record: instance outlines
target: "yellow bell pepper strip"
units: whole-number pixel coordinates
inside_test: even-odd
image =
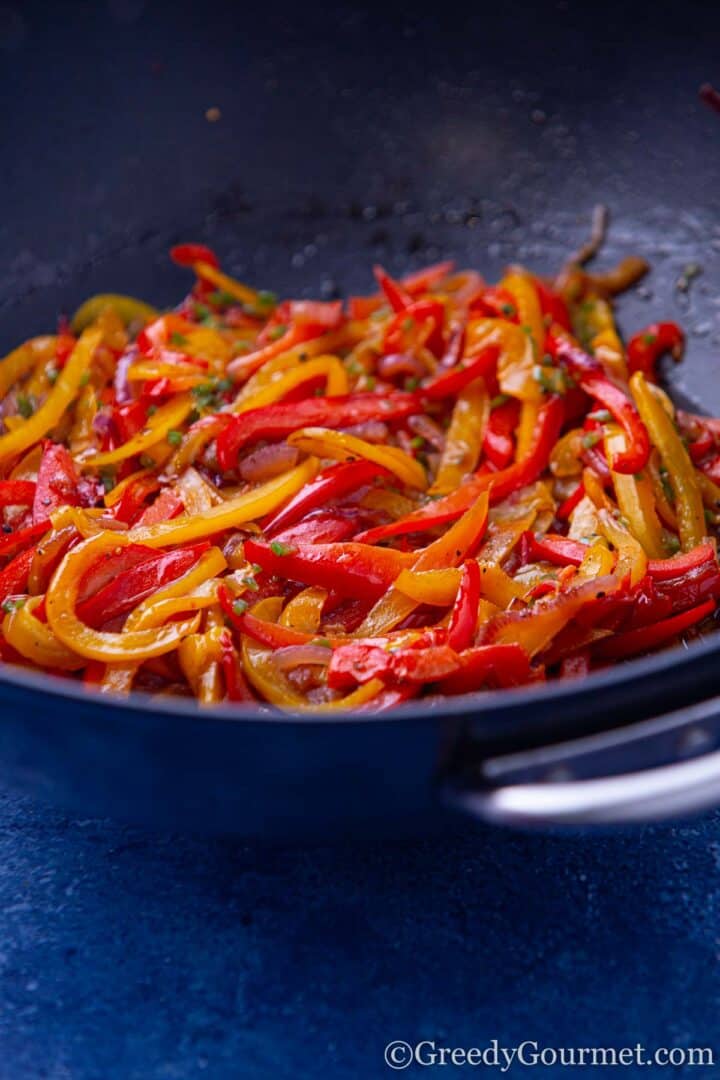
[[[479,545],[487,527],[489,499],[487,492],[483,492],[459,520],[450,527],[445,534],[416,554],[411,569],[416,572],[457,566],[467,558],[471,557]],[[378,636],[397,626],[417,607],[418,603],[392,586],[377,602],[366,616],[357,632],[358,636]]]
[[[516,463],[525,460],[532,451],[535,430],[537,425],[541,406],[539,402],[530,402],[524,401],[521,405],[520,419],[516,431],[516,453],[515,457]]]
[[[524,610],[500,615],[494,621],[487,636],[487,644],[519,644],[531,658],[541,652],[587,602],[610,595],[619,589],[617,578],[612,576],[583,582],[568,591],[546,600],[541,600],[535,605]]]
[[[222,645],[223,630],[217,626],[202,634],[194,634],[187,637],[181,642],[178,651],[178,658],[184,674],[195,696],[201,705],[213,705],[222,701],[223,691],[221,677]]]
[[[262,698],[277,706],[294,710],[331,711],[354,708],[371,700],[384,689],[382,680],[372,680],[343,698],[335,701],[311,705],[306,698],[294,689],[285,675],[274,662],[272,650],[260,645],[246,634],[242,634],[242,658],[244,671],[249,681]],[[271,597],[256,604],[250,611],[256,618],[271,622],[278,620],[283,602],[282,597]]]
[[[157,629],[114,633],[94,630],[81,622],[75,612],[79,589],[84,573],[105,553],[130,542],[125,534],[103,532],[82,542],[65,555],[49,586],[46,596],[46,609],[49,625],[59,639],[72,650],[89,659],[110,662],[147,659],[173,651],[185,635],[196,632],[200,619],[200,615]]]
[[[626,527],[607,510],[601,509],[598,513],[599,530],[613,546],[617,553],[617,560],[615,572],[619,579],[624,580],[628,575],[631,587],[638,584],[647,574],[648,558],[642,546]]]
[[[29,597],[21,606],[14,605],[3,620],[1,629],[6,641],[24,657],[40,667],[64,671],[78,671],[86,666],[87,660],[63,644],[56,636],[50,627],[39,619],[35,613],[43,600],[42,596]]]
[[[273,511],[290,498],[315,476],[319,465],[317,459],[311,457],[287,472],[245,493],[228,500],[201,515],[192,516],[182,515],[169,521],[131,529],[127,535],[131,542],[145,544],[151,547],[160,547],[186,543],[222,532],[260,519]]]
[[[305,427],[288,436],[287,442],[301,451],[318,457],[350,462],[360,459],[370,461],[388,470],[409,487],[424,491],[427,486],[427,474],[420,463],[398,448],[391,446],[377,446],[351,434],[320,427]]]
[[[632,475],[622,474],[611,470],[611,474],[619,509],[628,522],[629,528],[634,537],[639,541],[648,557],[655,559],[662,558],[665,554],[661,525],[656,512],[654,493],[651,479],[644,473]],[[605,449],[609,466],[616,456],[623,453],[627,446],[625,434],[615,425],[610,425],[606,428]]]
[[[454,602],[460,582],[461,571],[453,566],[449,568],[419,571],[404,568],[394,583],[394,588],[405,596],[417,602],[442,607],[448,607]]]
[[[616,562],[616,556],[600,539],[588,546],[587,553],[577,571],[577,577],[581,579],[593,579],[609,575],[614,569]]]
[[[497,346],[500,350],[497,367],[499,385],[502,392],[523,401],[542,402],[544,391],[535,377],[536,358],[532,337],[519,326],[501,319],[481,319],[472,321],[468,324],[467,335],[467,351],[473,354],[492,345]]]
[[[41,336],[29,340],[15,349],[0,361],[0,399],[4,398],[13,385],[36,368],[39,362],[50,362],[55,356],[56,344],[58,340],[56,336]]]
[[[98,294],[85,301],[75,312],[71,321],[72,329],[76,334],[81,332],[94,323],[106,308],[111,308],[120,318],[125,326],[132,324],[143,325],[158,317],[157,310],[145,302],[127,295],[117,294]]]
[[[649,432],[652,442],[658,450],[668,474],[667,478],[675,494],[675,508],[682,550],[687,551],[700,544],[707,532],[702,497],[697,481],[696,471],[689,455],[672,421],[650,387],[643,372],[637,371],[631,376],[630,387],[639,412]]]
[[[499,287],[507,290],[513,298],[520,327],[530,336],[535,352],[535,356],[539,359],[542,355],[546,330],[540,300],[536,286],[531,276],[514,269],[500,281]]]
[[[129,440],[114,450],[99,454],[84,460],[82,464],[83,469],[91,468],[96,469],[116,464],[146,452],[167,438],[169,432],[176,430],[180,427],[194,407],[193,398],[188,394],[182,394],[175,397],[161,407],[149,418],[145,427]]]
[[[591,351],[610,375],[620,382],[627,382],[628,373],[624,347],[617,332],[613,326],[602,331],[594,336],[591,341]]]
[[[284,627],[305,633],[314,633],[318,631],[322,617],[323,608],[328,596],[327,590],[317,587],[310,587],[303,590],[288,602],[280,615],[279,624]]]
[[[286,372],[280,377],[268,383],[249,396],[234,404],[231,411],[238,414],[282,400],[287,394],[308,382],[322,378],[326,380],[325,395],[329,397],[345,395],[349,392],[349,384],[347,372],[338,358],[331,355],[323,355],[300,364]]]
[[[227,294],[240,303],[253,308],[261,307],[261,300],[259,292],[238,281],[234,278],[224,273],[215,266],[205,261],[198,261],[193,264],[193,268],[198,277],[212,285],[218,290]]]
[[[78,394],[84,377],[90,368],[94,353],[101,339],[101,330],[87,330],[82,335],[65,365],[59,374],[52,391],[37,411],[25,421],[21,427],[0,437],[0,462],[16,455],[29,448],[49,432],[62,418],[65,411]]]
[[[453,411],[444,449],[434,482],[429,490],[430,494],[446,494],[458,487],[466,475],[476,469],[490,412],[490,400],[484,381],[480,379],[466,387],[457,398]]]

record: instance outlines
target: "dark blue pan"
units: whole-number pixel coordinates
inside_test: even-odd
[[[515,5],[446,19],[385,10],[272,6],[267,12],[218,0],[210,7],[115,0],[104,5],[26,3],[0,27],[0,182],[5,212],[0,223],[0,346],[46,329],[93,291],[126,291],[169,305],[188,287],[188,278],[165,259],[168,245],[184,238],[210,242],[237,275],[296,296],[369,289],[369,264],[378,260],[399,272],[448,255],[495,278],[512,259],[549,272],[585,237],[593,205],[608,204],[614,226],[601,265],[634,251],[653,261],[653,275],[621,305],[621,321],[632,330],[662,316],[680,319],[690,330],[687,360],[666,375],[681,400],[720,413],[720,118],[696,99],[700,82],[720,78],[717,46],[720,15],[701,4],[603,7],[602,13],[578,3]],[[352,824],[436,819],[437,793],[498,821],[620,820],[676,812],[716,799],[714,703],[720,648],[712,635],[704,641],[592,676],[581,683],[415,704],[381,717],[314,719],[223,709],[204,713],[188,702],[101,700],[73,684],[7,670],[1,676],[0,764],[8,778],[74,806],[179,827],[271,835],[316,834]],[[650,768],[643,776],[588,787],[588,778]],[[559,747],[560,740],[593,732],[591,743]],[[222,113],[214,124],[205,115],[212,106]]]

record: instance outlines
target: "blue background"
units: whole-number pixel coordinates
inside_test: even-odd
[[[434,840],[385,838],[290,849],[257,848],[232,840],[179,838],[95,820],[74,820],[31,800],[4,794],[0,800],[0,1074],[9,1080],[216,1077],[370,1079],[393,1075],[382,1063],[382,1048],[392,1039],[435,1039],[443,1045],[482,1046],[494,1037],[507,1046],[529,1038],[548,1045],[713,1046],[717,1054],[720,825],[718,814],[687,824],[607,835],[546,837],[475,828],[462,822]],[[438,1075],[480,1075],[484,1070],[448,1068]],[[718,1070],[695,1068],[682,1075],[714,1077]],[[399,1075],[426,1075],[439,1070],[413,1068]],[[646,1069],[625,1068],[621,1075],[646,1075]],[[536,1076],[558,1076],[557,1070],[539,1069]],[[670,1067],[650,1074],[681,1075]],[[505,1075],[534,1075],[524,1068]]]

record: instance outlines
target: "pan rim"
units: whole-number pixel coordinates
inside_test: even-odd
[[[665,674],[674,669],[692,668],[720,650],[720,629],[702,640],[603,668],[578,679],[555,679],[528,686],[450,696],[440,695],[403,703],[383,712],[352,710],[295,713],[273,708],[262,703],[249,708],[227,703],[203,707],[195,699],[157,696],[136,692],[124,697],[103,694],[91,687],[54,675],[26,670],[0,661],[0,691],[6,687],[29,692],[33,698],[73,702],[130,717],[152,714],[204,724],[215,721],[225,724],[251,723],[305,725],[319,724],[324,725],[433,719],[477,720],[492,716],[495,722],[516,717],[530,707],[542,705],[543,709],[566,705],[578,707],[605,692],[640,688],[655,675]],[[649,684],[644,692],[649,696],[654,692]]]

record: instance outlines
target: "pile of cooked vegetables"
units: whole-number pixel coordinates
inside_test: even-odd
[[[720,511],[720,421],[676,410],[656,379],[656,362],[664,352],[679,360],[684,335],[672,321],[653,324],[623,343],[614,324],[612,297],[646,271],[641,259],[629,259],[604,276],[586,272],[580,252],[553,282],[512,267],[497,286],[445,262],[397,280],[376,266],[377,292],[347,301],[280,301],[228,277],[209,248],[185,243],[171,257],[196,275],[192,291],[174,311],[162,313],[129,296],[92,297],[54,335],[31,338],[0,362],[0,655],[5,662],[68,676],[109,693],[145,692],[196,697],[200,703],[266,702],[292,710],[382,709],[423,694],[451,695],[568,677],[675,642],[711,618],[720,592],[715,536]]]

